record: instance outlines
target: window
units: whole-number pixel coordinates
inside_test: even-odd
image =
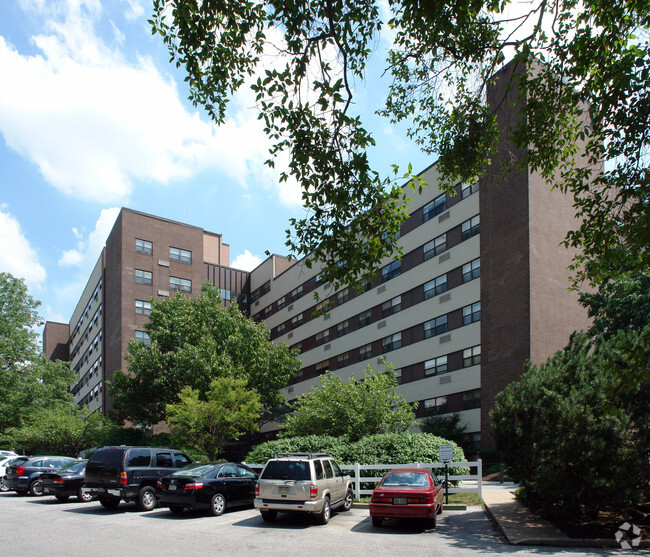
[[[469,184],[462,184],[461,187],[461,199],[464,199],[468,197],[479,190],[479,185],[480,184],[476,183],[471,185]]]
[[[424,256],[425,261],[445,251],[447,247],[446,244],[446,233],[445,233],[432,240],[423,246]]]
[[[166,467],[173,468],[173,460],[171,454],[166,452],[157,453],[156,458],[156,467]]]
[[[359,328],[365,327],[365,326],[369,325],[372,321],[372,312],[371,310],[367,310],[367,311],[359,315]]]
[[[481,305],[479,301],[475,303],[470,305],[463,308],[463,325],[467,325],[474,322],[479,321],[481,317]]]
[[[192,292],[192,287],[191,280],[187,279],[184,279],[177,277],[170,276],[169,280],[170,282],[170,290],[173,290],[187,292]]]
[[[480,232],[480,218],[477,214],[476,216],[469,220],[462,223],[461,228],[461,235],[463,241],[468,239],[472,237]]]
[[[329,341],[329,330],[326,330],[316,334],[316,345],[319,346]]]
[[[424,330],[425,338],[433,337],[443,333],[447,331],[447,316],[443,315],[429,321],[424,324]]]
[[[349,299],[349,288],[344,288],[344,289],[337,293],[337,304],[340,305],[348,301]]]
[[[337,369],[340,368],[347,366],[349,363],[349,353],[345,352],[347,353],[341,354],[337,357]]]
[[[139,300],[135,300],[135,310],[136,314],[150,315],[151,307],[151,303],[146,301]]]
[[[320,273],[316,275],[315,279],[316,285],[319,285],[323,283],[324,281],[324,279],[321,273]]]
[[[359,360],[362,361],[368,359],[372,356],[372,344],[368,344],[364,346],[362,346],[359,350]]]
[[[480,277],[480,257],[462,266],[462,279],[463,283],[470,281],[476,278]]]
[[[303,351],[302,343],[298,343],[290,347],[293,350],[297,350],[300,355]],[[302,370],[300,370],[296,375],[296,377],[302,375]]]
[[[463,350],[463,367],[468,367],[480,364],[481,360],[481,346],[479,345]]]
[[[388,243],[390,244],[394,243],[399,239],[401,234],[401,230],[399,228],[392,237],[390,237],[388,232],[386,231],[382,232],[381,236],[384,243]]]
[[[442,293],[447,290],[447,273],[424,284],[424,298],[427,299]]]
[[[137,269],[135,271],[135,278],[136,284],[151,285],[152,283],[152,273],[148,271],[145,271]]]
[[[397,276],[401,273],[401,260],[396,260],[382,268],[382,279],[384,282],[389,280]]]
[[[303,323],[303,315],[301,312],[300,314],[292,318],[291,323],[292,329],[293,329],[299,326]]]
[[[444,414],[447,410],[447,396],[443,396],[424,400],[424,412],[425,416]]]
[[[382,316],[386,317],[398,312],[401,310],[401,295],[387,301],[382,304]]]
[[[278,325],[277,330],[277,335],[281,335],[285,333],[286,329],[286,327],[285,323],[281,323],[283,324]]]
[[[394,374],[398,384],[401,384],[402,382],[402,369],[400,368],[394,370]]]
[[[425,375],[433,375],[448,372],[447,359],[447,355],[443,356],[426,361],[424,366],[425,370]]]
[[[135,340],[139,342],[141,342],[147,346],[151,346],[151,340],[147,332],[145,331],[140,331],[136,330],[135,333]]]
[[[316,364],[316,372],[319,374],[325,373],[329,367],[329,360],[325,360]]]
[[[372,287],[372,283],[370,280],[366,279],[359,283],[359,293],[361,293],[368,292]]]
[[[389,336],[382,339],[382,353],[386,353],[401,347],[401,332]]]
[[[152,242],[135,238],[135,245],[136,253],[147,255],[152,255]]]
[[[303,293],[303,288],[301,284],[300,286],[295,289],[291,292],[291,301],[294,301],[301,297]]]
[[[436,198],[431,202],[425,205],[423,209],[423,221],[426,222],[446,209],[446,195],[442,194]]]
[[[330,309],[330,303],[328,300],[324,300],[320,302],[316,305],[316,307],[315,314],[318,315],[322,314],[326,314],[328,309]]]
[[[481,407],[480,394],[480,389],[473,390],[463,393],[463,410],[475,409]]]
[[[337,337],[340,337],[345,335],[348,334],[349,330],[349,322],[350,321],[346,320],[337,325]]]
[[[151,449],[131,449],[128,451],[127,462],[127,466],[132,467],[142,467],[150,465],[151,457]]]
[[[192,262],[192,255],[191,251],[185,250],[179,248],[169,247],[170,255],[169,257],[171,261],[177,261],[182,263],[191,264]]]
[[[286,296],[282,296],[277,302],[277,309],[280,310],[284,308],[286,304]]]

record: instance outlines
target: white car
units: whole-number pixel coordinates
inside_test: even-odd
[[[0,492],[5,492],[9,490],[6,486],[4,480],[6,472],[6,467],[17,455],[14,454],[13,456],[5,457],[0,457]],[[5,452],[10,452],[8,451],[2,451]]]
[[[13,458],[19,456],[15,452],[7,450],[0,450],[0,460],[4,459],[5,458],[11,457]]]

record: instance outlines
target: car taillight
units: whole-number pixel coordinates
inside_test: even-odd
[[[163,489],[163,485],[161,480],[158,480],[156,484],[157,488],[161,490]]]
[[[260,487],[259,482],[256,482],[255,487],[255,497],[258,498],[259,498],[260,492]]]
[[[64,484],[64,480],[63,479],[59,477],[60,478],[55,478],[53,479],[53,483],[62,485]]]
[[[314,484],[313,483],[310,487],[310,498],[313,499],[317,498],[318,496],[318,486]]]
[[[125,471],[121,471],[123,472],[120,472],[120,485],[127,485],[128,483],[127,474]]]
[[[201,482],[191,482],[193,483],[188,483],[184,486],[184,490],[190,490],[199,489],[203,488],[203,483]]]
[[[20,475],[19,476],[24,474],[25,468],[24,466],[17,466],[14,471],[16,475]]]

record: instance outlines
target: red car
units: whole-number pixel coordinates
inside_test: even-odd
[[[443,500],[443,484],[431,471],[424,469],[395,469],[386,473],[377,488],[373,491],[370,508],[373,526],[379,527],[384,519],[393,518],[414,518],[427,519],[432,527],[436,528],[436,516],[442,512]]]

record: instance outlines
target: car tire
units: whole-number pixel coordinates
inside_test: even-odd
[[[343,505],[342,507],[343,511],[349,511],[352,507],[354,499],[354,495],[353,490],[349,489],[346,494]]]
[[[57,495],[55,496],[58,501],[65,502],[69,499],[69,496],[67,495]]]
[[[0,477],[0,492],[5,492],[9,491],[9,488],[6,486],[5,479],[3,476],[1,479]]]
[[[39,496],[43,495],[43,490],[42,486],[39,486],[38,482],[39,481],[35,480],[30,483],[28,492],[29,491],[30,495],[35,496]]]
[[[328,523],[331,515],[331,508],[330,501],[327,495],[323,500],[323,506],[320,512],[316,516],[316,521],[318,524],[325,525]]]
[[[170,505],[169,508],[170,512],[174,513],[175,514],[180,514],[184,512],[185,507],[180,505]]]
[[[432,517],[428,519],[428,522],[429,528],[434,529],[436,528],[437,524],[437,513],[434,513]]]
[[[211,500],[209,511],[212,516],[221,516],[224,512],[226,508],[226,499],[224,495],[220,493],[216,493]]]
[[[442,514],[443,510],[443,504],[441,503],[438,508],[437,513],[438,515]]]
[[[83,488],[79,488],[78,492],[77,493],[77,498],[80,502],[84,502],[84,503],[92,501],[94,497],[91,493],[85,492],[84,493]]]
[[[108,509],[116,509],[120,502],[120,499],[116,497],[100,497],[99,500],[100,504],[104,507]]]
[[[149,486],[145,486],[138,491],[136,498],[136,508],[140,511],[150,511],[156,508],[156,501],[155,492],[153,488]]]
[[[382,525],[383,519],[380,517],[373,516],[372,519],[372,525],[375,527],[381,527]]]
[[[261,513],[262,519],[266,522],[272,522],[276,520],[277,516],[277,511],[273,510],[268,510],[264,511],[260,511]]]

